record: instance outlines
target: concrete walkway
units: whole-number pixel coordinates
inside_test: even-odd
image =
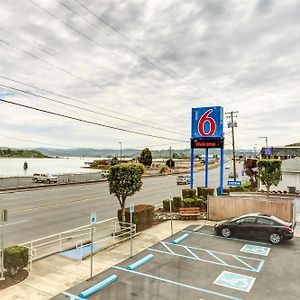
[[[33,263],[33,267],[27,279],[16,285],[0,291],[0,300],[32,299],[37,300],[48,299],[88,279],[90,274],[90,258],[83,261],[74,261],[56,254]],[[128,258],[130,254],[130,242],[127,241],[110,249],[107,249],[94,255],[94,269],[93,274],[95,275]],[[133,240],[133,255],[166,238],[171,235],[169,220],[144,231]],[[192,224],[195,225],[214,224],[214,222],[200,220],[196,221],[181,221],[177,220],[173,222],[174,233],[179,231]]]

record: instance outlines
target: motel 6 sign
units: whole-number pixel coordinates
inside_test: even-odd
[[[193,139],[198,138],[202,139],[211,138],[216,138],[223,139],[223,107],[217,106],[213,107],[208,107],[192,108],[192,134],[191,138]]]
[[[223,108],[219,106],[214,107],[208,107],[192,108],[192,129],[191,144],[191,148],[224,148],[223,125]]]

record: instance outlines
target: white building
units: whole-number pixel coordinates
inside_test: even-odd
[[[300,157],[290,158],[292,159],[283,160],[282,163],[282,181],[279,182],[278,186],[271,186],[270,190],[273,191],[280,191],[284,192],[284,191],[292,193],[299,192],[300,192]],[[261,187],[265,188],[262,184]]]

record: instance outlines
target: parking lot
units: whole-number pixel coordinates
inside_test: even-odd
[[[226,239],[214,235],[212,227],[206,226],[199,228],[195,226],[189,226],[184,230],[158,243],[98,275],[91,280],[86,281],[51,299],[79,299],[80,294],[88,299],[120,299],[124,300],[135,299],[149,300],[154,299],[222,299],[300,299],[300,276],[299,272],[300,252],[300,242],[298,238],[275,245],[268,243],[235,239]],[[110,284],[104,285],[94,293],[89,296],[88,289],[108,279],[112,279]]]

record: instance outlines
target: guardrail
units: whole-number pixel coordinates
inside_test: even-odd
[[[97,222],[91,226],[91,224],[86,225],[66,231],[62,232],[38,239],[27,242],[21,244],[29,249],[29,270],[31,270],[33,261],[67,250],[75,248],[81,248],[90,244],[92,240],[90,239],[92,227],[94,231],[94,243],[98,243],[101,244],[103,250],[104,242],[106,247],[122,241],[130,236],[130,224],[128,223],[118,222],[117,218],[115,217],[106,220]],[[132,223],[132,235],[136,234],[136,225]]]
[[[107,180],[103,177],[101,172],[91,172],[87,173],[76,173],[56,174],[52,174],[58,178],[57,184],[73,183],[88,182],[93,182],[103,180]],[[0,177],[0,189],[21,188],[31,187],[55,185],[55,183],[45,184],[47,183],[36,183],[32,181],[32,176],[14,176],[10,177]]]

